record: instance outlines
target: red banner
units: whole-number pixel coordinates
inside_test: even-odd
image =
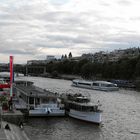
[[[10,84],[0,84],[0,88],[10,88]]]
[[[12,84],[13,80],[13,56],[10,56],[10,86]]]

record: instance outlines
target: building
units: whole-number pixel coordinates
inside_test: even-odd
[[[46,60],[48,61],[52,61],[56,60],[55,56],[51,55],[47,55]]]

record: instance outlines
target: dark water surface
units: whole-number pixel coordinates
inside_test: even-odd
[[[111,92],[107,92],[91,90],[71,87],[71,81],[66,80],[54,79],[34,77],[24,77],[21,79],[26,79],[34,82],[38,86],[42,88],[49,89],[49,90],[61,93],[69,93],[69,92],[90,94],[92,102],[97,102],[99,99],[102,105],[101,109],[103,110],[102,117],[103,122],[100,126],[90,123],[85,122],[71,118],[67,117],[62,117],[40,118],[33,118],[29,119],[25,126],[25,130],[28,136],[33,140],[140,140],[140,92],[135,91],[131,90],[121,89],[119,91]]]

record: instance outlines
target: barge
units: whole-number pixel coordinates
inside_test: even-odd
[[[16,93],[16,97],[13,99],[15,100],[14,103],[16,109],[22,110],[26,110],[28,111],[28,115],[31,116],[37,117],[38,116],[63,116],[65,115],[64,104],[62,104],[60,99],[57,93],[55,93],[48,91],[44,89],[42,89],[33,85],[33,82],[27,81],[16,81],[14,86],[14,90]]]

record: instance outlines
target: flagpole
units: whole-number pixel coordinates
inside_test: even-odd
[[[12,104],[13,90],[13,56],[10,56],[10,95],[9,106],[9,110],[12,110]]]

